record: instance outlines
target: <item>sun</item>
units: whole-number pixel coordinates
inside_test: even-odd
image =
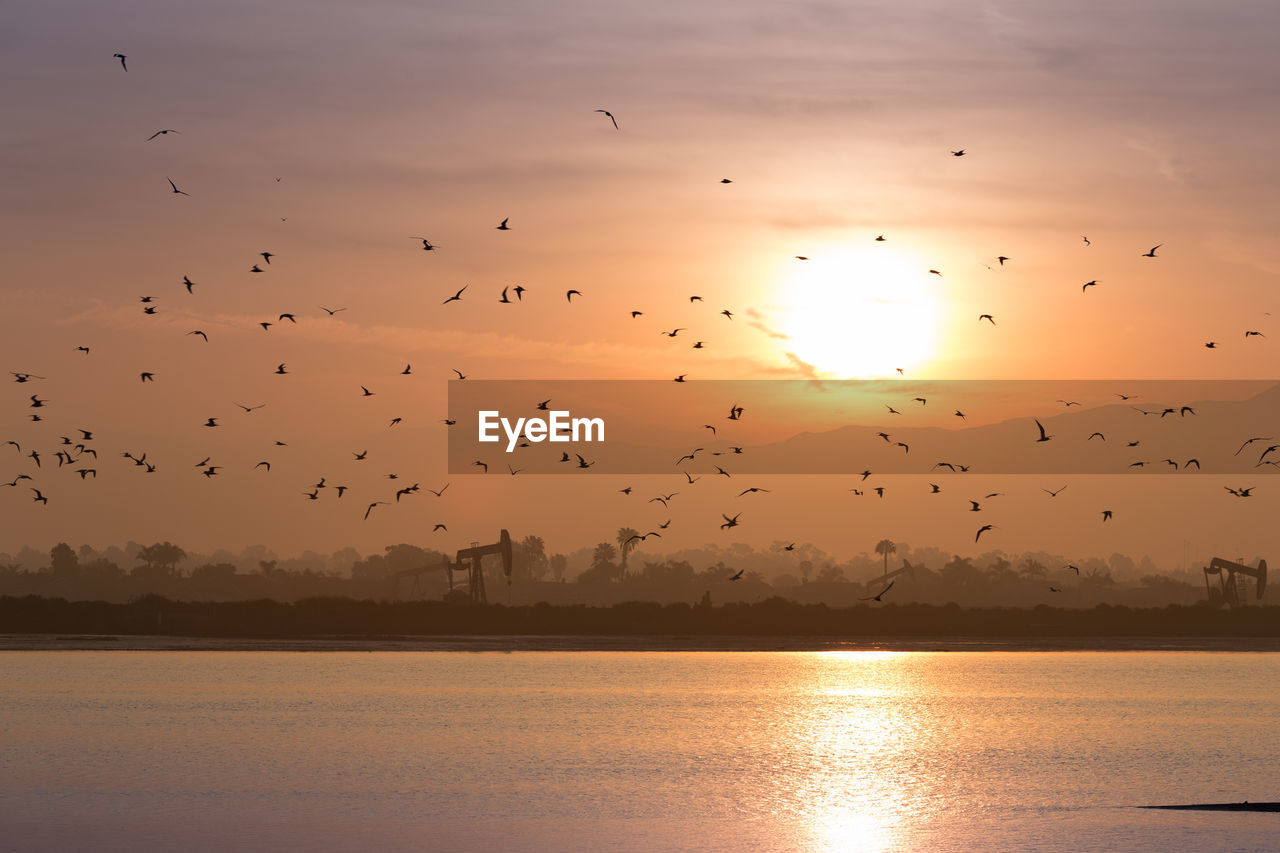
[[[816,251],[808,260],[795,260],[781,286],[779,326],[787,338],[783,347],[824,374],[839,378],[873,378],[893,376],[898,369],[909,372],[935,357],[941,313],[940,281],[928,271],[927,263],[910,253],[878,245],[864,248],[836,247]]]

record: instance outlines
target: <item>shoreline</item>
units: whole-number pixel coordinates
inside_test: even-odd
[[[0,651],[149,651],[274,652],[690,652],[1040,652],[1230,652],[1280,653],[1280,638],[1246,637],[1200,638],[1174,637],[1025,637],[996,639],[988,637],[885,638],[877,640],[862,638],[799,636],[788,637],[651,635],[647,636],[593,635],[443,635],[321,636],[282,638],[241,638],[189,636],[49,633],[45,634],[0,634]]]

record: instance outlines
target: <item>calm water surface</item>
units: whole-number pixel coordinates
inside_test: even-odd
[[[1171,652],[813,653],[582,652],[462,653],[84,652],[0,652],[0,850],[45,850],[637,850],[795,851],[840,850],[1280,850],[1280,814],[1149,811],[1143,804],[1280,800],[1280,764],[1275,761],[1280,709],[1280,654]]]

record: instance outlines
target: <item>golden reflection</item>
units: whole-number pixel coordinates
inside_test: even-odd
[[[919,728],[911,704],[913,694],[907,654],[884,651],[836,651],[811,653],[800,670],[803,681],[794,687],[806,695],[806,720],[796,746],[806,755],[808,775],[802,796],[807,799],[801,809],[811,849],[838,851],[875,851],[902,849],[910,828],[910,775],[903,762],[918,744]]]

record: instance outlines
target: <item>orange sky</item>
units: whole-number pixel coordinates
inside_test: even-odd
[[[0,491],[5,523],[0,548],[168,539],[201,550],[262,542],[285,552],[410,542],[451,549],[505,527],[544,534],[551,550],[571,550],[653,522],[648,510],[618,502],[609,478],[448,477],[445,465],[445,393],[454,368],[485,379],[882,377],[901,365],[915,378],[1275,378],[1276,169],[1275,9],[1263,4],[1068,5],[1039,3],[553,4],[205,4],[26,2],[8,14],[0,65],[3,79],[0,336],[4,368],[48,378],[0,386],[0,437],[42,452],[44,468],[0,445],[0,483],[28,472],[51,502],[35,504],[26,482]],[[1266,557],[1272,496],[1225,504],[1217,478],[1173,489],[1111,478],[1072,485],[1078,515],[1049,514],[1029,498],[1006,510],[996,548],[1056,547],[1180,558],[1183,540]],[[903,499],[844,505],[849,482],[778,480],[771,507],[734,532],[753,543],[805,539],[844,556],[886,537],[976,554],[970,518]],[[671,548],[724,540],[715,523],[736,498],[706,488],[668,531]],[[55,468],[59,436],[95,431],[97,482]],[[453,481],[446,498],[414,497],[360,520],[366,504],[395,494],[388,473],[435,488]],[[303,497],[319,477],[351,486],[344,499]],[[30,393],[49,400],[41,423],[28,422]],[[516,305],[497,303],[504,286],[528,288]],[[1094,515],[1114,501],[1117,516],[1103,532]],[[210,480],[194,464],[209,455],[222,471]],[[151,476],[120,456],[149,453]],[[155,296],[156,315],[142,314],[142,295]]]

